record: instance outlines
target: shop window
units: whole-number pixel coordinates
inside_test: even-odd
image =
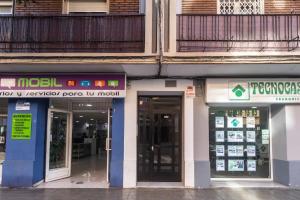
[[[269,112],[268,108],[231,108],[215,107],[209,109],[209,132],[211,175],[212,178],[270,178],[270,144],[269,121]]]
[[[74,13],[72,14],[81,13],[105,13],[109,11],[109,1],[107,0],[68,0],[68,13]]]
[[[245,15],[250,14],[248,15],[255,14],[263,14],[264,2],[264,0],[218,0],[218,13],[221,14],[243,14]]]
[[[5,159],[6,140],[7,123],[7,115],[0,115],[0,165],[2,165]]]
[[[13,1],[11,0],[3,0],[5,1],[0,1],[0,14],[12,14],[13,8]]]

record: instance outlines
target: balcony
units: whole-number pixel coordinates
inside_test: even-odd
[[[177,16],[177,52],[231,52],[254,51],[260,52],[265,51],[299,51],[300,15],[204,15],[182,14]]]
[[[109,53],[129,53],[144,52],[145,46],[145,19],[144,15],[109,15],[81,16],[63,15],[61,16],[0,16],[0,52],[21,52],[44,53],[54,53],[61,52],[65,53],[72,52]]]

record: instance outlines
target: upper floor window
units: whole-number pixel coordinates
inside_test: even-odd
[[[11,0],[1,0],[0,3],[0,14],[12,14],[13,8],[13,1]]]
[[[263,14],[264,10],[264,0],[218,0],[218,13],[221,14],[243,14],[245,15],[250,14],[248,15],[255,14]]]
[[[67,5],[67,9],[68,13],[105,13],[109,11],[109,5],[108,1],[110,0],[68,0]]]

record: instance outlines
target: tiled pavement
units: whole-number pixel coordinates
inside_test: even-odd
[[[300,190],[293,189],[275,188],[258,189],[240,188],[218,188],[214,189],[205,189],[201,190],[195,189],[123,189],[0,189],[0,200],[300,200]]]

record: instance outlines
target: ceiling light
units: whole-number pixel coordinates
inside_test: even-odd
[[[83,118],[83,115],[78,116],[81,118]]]
[[[87,107],[92,107],[94,105],[90,104],[86,104]]]

